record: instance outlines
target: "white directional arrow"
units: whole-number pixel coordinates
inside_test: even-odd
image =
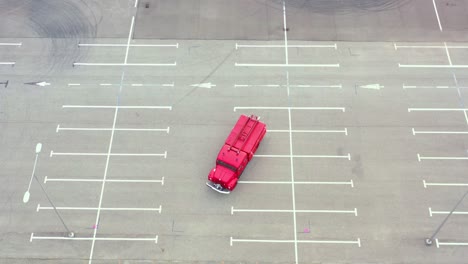
[[[50,83],[43,81],[41,82],[37,82],[36,85],[44,87],[45,86],[51,85],[50,84]]]
[[[217,85],[210,83],[201,83],[197,84],[193,84],[189,86],[195,87],[206,88],[211,89],[209,88],[214,87]]]
[[[380,89],[385,87],[379,84],[367,84],[369,85],[364,85],[360,86],[360,88],[369,89],[379,90]]]

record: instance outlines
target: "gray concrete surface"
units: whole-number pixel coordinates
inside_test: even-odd
[[[465,21],[451,16],[466,7],[467,1],[436,1],[444,30],[440,30],[426,1],[396,2],[360,2],[360,7],[287,0],[286,15],[289,27],[287,56],[284,47],[246,47],[241,45],[285,45],[280,1],[263,2],[153,1],[147,11],[142,0],[135,10],[135,2],[43,1],[42,5],[31,1],[2,1],[0,62],[15,62],[0,67],[0,115],[0,202],[0,263],[430,263],[463,263],[468,256],[467,200],[463,201],[436,237],[441,244],[428,247],[424,243],[467,190],[466,160],[428,160],[427,157],[466,157],[467,135],[452,132],[466,132],[467,120],[463,110],[467,103],[468,74],[464,68],[468,59],[464,33]],[[214,193],[204,185],[220,146],[240,113],[260,115],[270,130],[235,191],[227,197]],[[44,145],[38,159],[36,174],[68,227],[76,233],[76,238],[65,241],[66,231],[37,182],[32,181],[30,201],[25,205],[22,200],[31,176],[35,156],[34,149],[38,141]],[[308,31],[306,25],[318,19],[327,26],[333,27],[318,17],[331,13],[341,17],[355,14],[360,20],[347,26],[362,29],[351,36],[353,30],[336,22],[334,30]],[[123,63],[126,57],[127,63],[168,64],[176,62],[176,66],[73,66],[73,63]],[[339,67],[259,67],[268,63],[284,64],[287,57],[289,64],[339,64]],[[210,15],[217,24],[209,23],[197,29],[185,12],[191,11],[194,17]],[[401,19],[419,27],[395,26],[390,17],[392,12],[408,13]],[[78,47],[77,43],[124,44],[120,47]],[[133,14],[137,15],[128,51],[126,46]],[[98,109],[84,106],[133,106],[129,109]],[[218,8],[231,8],[233,17],[218,16]],[[262,156],[291,154],[317,156],[288,158]],[[111,131],[115,121],[115,129],[161,129],[157,131]],[[239,17],[245,7],[252,12],[248,20]],[[237,28],[236,23],[255,24],[259,27]],[[338,109],[297,109],[300,107],[334,107]],[[215,85],[209,88],[191,86],[200,83]],[[297,47],[293,45],[324,45],[328,47]],[[274,181],[282,184],[255,183],[251,181]],[[164,28],[154,28],[161,20],[166,23]],[[138,46],[143,45],[178,45],[168,47]],[[266,9],[270,10],[268,18],[260,15]],[[240,109],[235,107],[264,107],[260,109]],[[143,108],[148,106],[171,107],[158,109]],[[349,41],[336,41],[338,34]],[[288,129],[303,132],[274,132]],[[149,153],[155,156],[130,156]],[[248,68],[234,65],[254,64]],[[38,17],[32,19],[31,8]],[[372,25],[364,31],[363,24]],[[440,111],[447,108],[458,111]]]

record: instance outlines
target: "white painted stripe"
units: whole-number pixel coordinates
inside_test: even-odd
[[[70,127],[68,128],[60,127],[59,124],[55,132],[62,131],[112,131],[112,128],[74,128]],[[113,130],[118,131],[125,131],[148,132],[146,131],[153,132],[164,132],[169,133],[169,127],[165,128],[167,129],[147,129],[141,128],[143,129],[133,128],[116,128]]]
[[[431,49],[444,49],[445,47],[445,45],[397,45],[395,44],[396,49],[401,48],[420,49],[426,49],[424,48]],[[453,46],[447,45],[447,48],[452,49],[468,49],[468,46],[460,45]]]
[[[464,111],[465,121],[466,119],[467,125],[468,123],[468,116],[467,111]]]
[[[468,183],[430,183],[423,180],[423,185],[424,183],[425,188],[427,188],[427,186],[440,186],[457,187],[461,187],[468,186]]]
[[[303,185],[351,185],[352,188],[353,186],[353,182],[352,180],[348,182],[327,182],[309,181],[311,182],[303,181],[294,181],[294,184]],[[293,182],[289,181],[238,181],[239,184],[293,184]]]
[[[360,248],[361,246],[360,239],[354,240],[278,240],[256,239],[236,239],[231,237],[231,246],[232,246],[234,242],[258,243],[296,243],[294,242],[301,243],[306,243],[325,244],[357,244]]]
[[[236,42],[236,49],[241,48],[283,48],[287,46],[285,45],[255,45],[241,44],[237,44]],[[337,45],[336,44],[330,45],[332,44],[328,45],[287,45],[288,48],[330,48],[337,49]]]
[[[108,83],[102,83],[98,85],[102,86],[112,86],[112,84]]]
[[[438,23],[440,31],[443,31],[441,23],[438,12],[437,7],[435,1],[436,0],[433,0],[433,4],[434,8]]]
[[[468,242],[440,242],[438,241],[440,240],[436,239],[437,247],[439,248],[441,246],[468,246]]]
[[[268,110],[289,110],[287,109],[296,110],[338,110],[344,112],[345,112],[345,108],[343,107],[259,107],[249,106],[245,107],[239,106],[234,107],[234,112],[236,112],[238,110],[249,109]]]
[[[342,85],[340,84],[336,85],[289,85],[289,87],[296,88],[335,88],[342,89]]]
[[[336,88],[341,89],[343,85],[339,84],[337,85],[289,85],[290,88]],[[286,85],[272,84],[236,84],[233,86],[237,88],[240,87],[286,87]]]
[[[446,50],[446,54],[448,59],[449,65],[453,65],[451,59],[450,55],[446,42],[444,42],[445,50]]]
[[[468,157],[430,157],[420,156],[418,153],[419,157],[418,155],[419,160],[468,160]]]
[[[124,64],[127,64],[128,62],[128,56],[130,48],[131,37],[133,32],[134,23],[135,19],[135,16],[132,16],[132,19],[130,28],[130,32],[127,40],[126,49],[124,60]]]
[[[468,108],[408,108],[408,112],[419,111],[467,111],[468,109]]]
[[[347,134],[347,129],[342,129],[344,130],[290,130],[292,131],[286,130],[268,130],[269,133],[290,133],[288,132],[297,133],[343,133]]]
[[[262,84],[254,85],[256,84],[251,85],[243,84],[234,84],[234,87],[238,88],[239,87],[281,87],[281,85],[275,84]]]
[[[468,131],[418,131],[413,129],[413,135],[420,134],[468,134]]]
[[[131,84],[122,84],[122,86],[143,87],[174,87],[174,83],[164,84],[151,84],[133,83]],[[105,84],[94,84],[86,83],[88,84],[73,83],[69,83],[68,86],[97,86],[95,85],[104,86],[119,86],[120,88],[120,84],[116,84],[108,83],[104,85]]]
[[[0,65],[15,65],[15,62],[0,62]]]
[[[345,158],[349,160],[351,160],[350,154],[346,155],[255,155],[255,157],[274,158]]]
[[[138,4],[138,0],[135,0],[135,3],[134,8],[137,8]]]
[[[154,241],[156,244],[158,240],[158,235],[154,238],[136,238],[114,237],[66,237],[60,236],[56,237],[50,236],[34,236],[34,233],[32,233],[30,240],[32,243],[32,240],[62,240],[83,241],[95,241],[93,240],[100,241]]]
[[[89,105],[63,105],[62,108],[86,108],[105,109],[165,109],[172,110],[172,106],[117,106]]]
[[[334,67],[340,67],[340,64],[265,64],[245,63],[235,63],[235,66],[242,67],[327,67],[325,68]]]
[[[100,207],[102,208],[94,207],[54,207],[58,210],[69,210],[88,211],[97,211],[98,209],[102,211],[157,211],[161,213],[162,207],[161,205],[159,208],[108,208]],[[39,203],[36,211],[45,210],[54,210],[54,208],[52,207],[41,207]]]
[[[130,45],[124,44],[108,44],[86,43],[81,43],[77,45],[80,47],[128,47],[126,46],[133,47],[176,47],[177,49],[178,45],[179,44],[128,44]]]
[[[291,181],[292,201],[293,223],[294,246],[295,252],[295,263],[298,264],[298,254],[297,231],[296,210],[295,193],[295,186],[294,181],[295,183],[294,172],[294,161],[292,157],[293,153],[292,131],[291,116],[291,110],[292,109],[288,108],[289,142],[290,164]],[[287,31],[286,16],[286,9],[285,0],[283,0],[283,29],[284,33],[285,53],[285,62],[287,66],[289,64],[288,47]],[[287,95],[289,99],[290,94],[289,79],[289,71],[286,71]]]
[[[55,152],[52,150],[50,154],[50,157],[57,156],[162,156],[166,158],[167,154],[167,150],[163,153],[67,153]]]
[[[248,212],[269,213],[290,213],[294,212],[299,213],[322,213],[341,214],[353,214],[357,217],[357,209],[351,210],[297,210],[299,209],[293,210],[285,210],[265,209],[236,209],[232,207],[231,210],[231,214],[234,214],[234,212]]]
[[[106,157],[106,161],[104,171],[103,179],[101,187],[99,200],[97,212],[95,222],[95,226],[97,227],[99,223],[100,219],[101,208],[104,194],[110,158],[112,152],[113,142],[115,132],[114,130],[116,126],[119,108],[115,108],[114,114],[111,134]],[[133,32],[133,28],[135,20],[135,16],[132,16],[129,35],[128,38],[126,51],[126,55],[124,63],[128,62],[127,61],[127,57],[129,50],[129,46]],[[91,245],[88,264],[92,264],[93,256],[97,233],[97,228],[95,228],[93,233],[93,237]],[[126,71],[122,70],[121,78],[120,80],[120,84],[123,84],[125,77],[125,72]],[[122,85],[120,85],[119,90],[119,95],[117,99],[117,105],[119,105],[120,99],[120,95],[122,91]],[[51,154],[52,157],[52,151]]]
[[[283,23],[284,41],[285,59],[285,64],[288,65],[289,65],[288,46],[287,30],[286,15],[285,1],[283,0]],[[296,263],[298,262],[297,259],[297,245],[295,246],[296,250]]]
[[[428,65],[420,64],[422,65],[414,64],[400,64],[399,62],[398,66],[401,68],[468,68],[468,65]]]
[[[46,176],[44,180],[44,183],[51,182],[103,182],[104,180],[102,179],[88,179],[68,178],[49,178]],[[163,186],[164,178],[163,176],[161,180],[152,180],[124,179],[119,180],[117,179],[107,179],[105,180],[106,182],[119,183],[161,183]]]
[[[430,206],[429,209],[429,213],[431,217],[435,214],[441,214],[446,215],[450,214],[450,211],[433,211]],[[458,215],[468,215],[468,211],[455,211],[451,214]]]
[[[172,63],[128,63],[88,63],[76,62],[72,64],[74,65],[72,66],[175,66],[177,65],[176,62]]]
[[[0,46],[21,46],[22,45],[21,41],[20,43],[0,43]]]
[[[421,85],[422,86],[408,85],[403,85],[403,89],[468,89],[468,87],[466,87],[450,86],[444,85],[431,86],[427,86]]]

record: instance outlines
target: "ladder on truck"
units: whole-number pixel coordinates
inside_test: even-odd
[[[259,118],[253,115],[251,115],[244,124],[240,132],[236,137],[229,149],[230,150],[236,145],[238,141],[243,141],[243,143],[241,147],[236,149],[236,152],[239,153],[241,149],[243,149],[247,141],[251,134],[254,130],[256,126],[259,122]],[[249,122],[252,121],[254,122]]]

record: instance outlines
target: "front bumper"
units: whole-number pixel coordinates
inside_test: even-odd
[[[206,182],[206,185],[212,189],[220,193],[225,194],[229,194],[230,192],[230,190],[226,188],[224,188],[219,184],[218,184],[211,182]]]

